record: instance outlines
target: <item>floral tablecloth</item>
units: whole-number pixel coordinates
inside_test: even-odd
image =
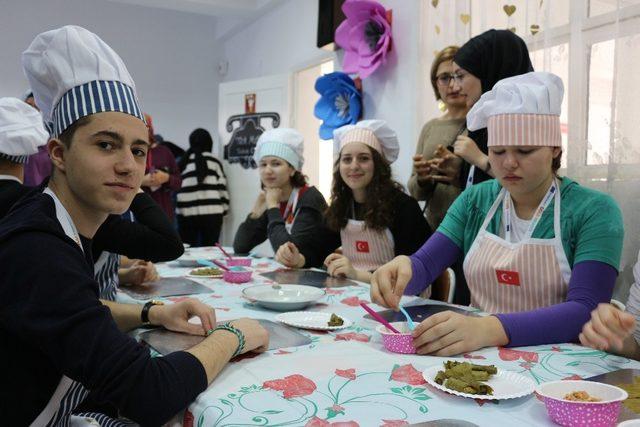
[[[554,425],[547,416],[544,405],[534,396],[495,402],[460,398],[437,390],[427,385],[421,371],[446,359],[437,357],[400,355],[386,351],[375,329],[378,324],[362,317],[365,313],[359,305],[360,300],[370,302],[368,285],[329,289],[321,301],[306,310],[332,312],[352,320],[354,324],[347,329],[326,333],[303,332],[313,340],[306,346],[273,350],[257,356],[249,355],[228,365],[215,380],[184,413],[182,423],[187,426],[397,426],[437,419],[461,419],[480,425]],[[639,362],[572,344],[560,344],[511,349],[489,348],[463,355],[457,359],[496,365],[500,368],[521,373],[539,383],[568,378],[584,378],[622,368],[640,368]],[[254,272],[252,282],[241,285],[228,284],[220,279],[195,279],[213,290],[209,293],[194,296],[215,308],[218,320],[234,319],[243,316],[273,320],[278,313],[264,309],[242,297],[242,289],[248,286],[273,283],[256,274],[281,267],[272,260],[258,259],[253,261]],[[191,270],[169,263],[157,265],[161,276],[181,276]],[[217,248],[208,248],[190,251],[206,257],[217,256]],[[415,298],[407,298],[406,303],[420,302]],[[175,302],[184,297],[167,298]]]

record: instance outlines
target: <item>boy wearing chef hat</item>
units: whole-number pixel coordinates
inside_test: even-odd
[[[38,147],[45,145],[49,136],[44,128],[41,115],[38,111],[19,99],[15,98],[0,98],[0,219],[4,217],[16,201],[28,193],[30,189],[23,185],[24,177],[24,165],[30,155],[34,154],[38,151]]]
[[[564,87],[560,78],[550,73],[532,72],[499,81],[492,90],[484,94],[469,112],[467,119],[470,130],[487,127],[490,165],[497,178],[469,188],[456,199],[436,233],[412,257],[398,257],[377,271],[372,282],[371,297],[376,303],[396,308],[401,296],[418,293],[460,257],[464,257],[464,272],[470,289],[472,305],[494,316],[471,318],[452,312],[439,313],[422,322],[414,332],[414,343],[419,353],[447,356],[473,351],[486,346],[523,346],[577,341],[582,326],[597,303],[610,301],[619,266],[623,236],[622,218],[619,207],[610,196],[581,186],[571,179],[557,175],[562,147],[559,115]]]
[[[4,338],[6,363],[0,368],[5,388],[13,391],[2,398],[16,420],[2,420],[8,424],[58,425],[69,423],[72,412],[91,390],[97,401],[111,403],[123,415],[141,424],[161,425],[196,397],[232,356],[265,344],[266,336],[253,321],[242,320],[237,324],[215,329],[215,316],[211,308],[193,300],[165,306],[153,301],[142,306],[98,301],[98,286],[93,277],[90,240],[108,214],[121,213],[127,209],[140,186],[149,147],[148,134],[138,102],[133,81],[120,57],[96,35],[80,27],[67,26],[38,35],[23,55],[23,65],[38,105],[53,131],[47,148],[55,168],[47,189],[23,198],[0,223],[0,263],[3,267],[0,283],[0,333]],[[122,332],[143,323],[161,325],[176,331],[203,334],[209,329],[212,337],[192,349],[170,354],[160,360],[150,358],[149,352]],[[186,319],[198,315],[203,325],[190,325]]]

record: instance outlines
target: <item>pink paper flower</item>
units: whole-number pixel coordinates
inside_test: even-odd
[[[396,381],[403,382],[412,385],[421,385],[426,383],[426,382],[421,372],[415,369],[411,364],[407,364],[396,368],[392,371],[391,378]]]
[[[348,73],[357,73],[361,78],[365,78],[375,72],[379,66],[386,62],[386,56],[391,46],[391,25],[387,17],[387,12],[381,4],[375,1],[367,0],[349,0],[343,4],[342,9],[345,14],[346,18],[336,30],[335,37],[336,43],[345,50],[343,70]]]
[[[335,374],[341,377],[343,377],[351,380],[355,380],[356,378],[356,372],[354,368],[350,368],[350,369],[343,370],[337,369],[335,370]]]
[[[299,374],[294,374],[281,379],[272,380],[264,382],[263,387],[264,388],[270,389],[278,391],[283,391],[283,396],[288,399],[290,398],[311,395],[316,389],[316,384],[311,380]]]

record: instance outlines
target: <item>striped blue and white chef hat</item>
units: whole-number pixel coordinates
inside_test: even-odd
[[[15,163],[25,163],[29,155],[37,153],[38,147],[47,143],[49,135],[43,126],[42,117],[39,111],[20,99],[10,97],[0,98],[0,158],[8,160]]]
[[[257,142],[254,152],[254,159],[258,164],[263,157],[270,156],[278,157],[288,162],[295,170],[301,170],[304,163],[304,139],[302,134],[298,131],[292,128],[274,128],[266,131],[261,134]]]
[[[45,121],[50,125],[53,137],[57,137],[72,124],[81,118],[92,114],[111,111],[126,113],[145,121],[137,99],[134,82],[124,63],[115,51],[96,35],[80,26],[64,26],[64,27],[39,34],[22,55],[22,64],[34,94],[35,101],[41,110]]]

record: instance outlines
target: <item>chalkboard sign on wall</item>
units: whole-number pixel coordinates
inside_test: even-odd
[[[266,119],[271,119],[273,128],[279,127],[280,121],[280,115],[275,112],[265,112],[261,113],[243,114],[230,116],[226,123],[226,130],[232,134],[228,143],[224,148],[224,159],[231,163],[239,163],[244,169],[257,168],[257,165],[253,159],[253,155],[258,138],[265,130],[261,124],[261,120]]]

